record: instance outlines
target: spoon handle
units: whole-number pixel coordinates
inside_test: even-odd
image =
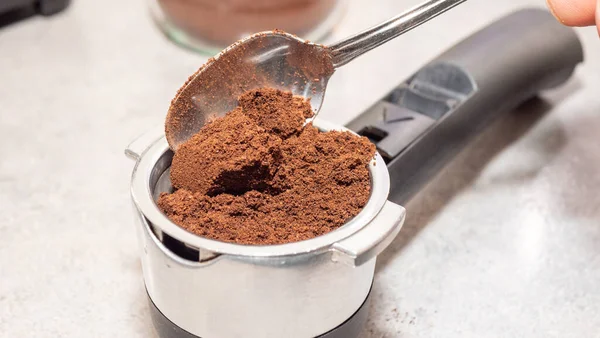
[[[361,55],[416,27],[459,4],[467,0],[429,0],[403,13],[380,24],[339,42],[329,46],[330,53],[332,57],[334,67],[337,68],[346,64]]]

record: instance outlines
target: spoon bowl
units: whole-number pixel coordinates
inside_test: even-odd
[[[200,130],[203,125],[212,119],[222,116],[236,107],[238,97],[245,92],[256,88],[269,87],[289,91],[310,100],[311,107],[316,115],[319,111],[323,101],[328,81],[336,68],[427,21],[466,0],[430,0],[367,30],[327,47],[305,41],[291,34],[276,30],[254,34],[235,43],[210,60],[188,79],[171,103],[167,116],[165,131],[167,140],[172,150],[176,150],[179,146]]]
[[[332,60],[329,52],[325,46],[307,42],[291,34],[279,31],[269,31],[252,35],[232,45],[210,60],[187,80],[185,85],[181,88],[172,102],[167,116],[166,135],[171,148],[175,149],[197,132],[207,121],[224,115],[237,106],[237,98],[246,91],[263,87],[267,87],[290,91],[294,94],[310,100],[311,107],[315,113],[319,111],[324,98],[327,83],[334,71]]]

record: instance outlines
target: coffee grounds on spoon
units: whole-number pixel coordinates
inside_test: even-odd
[[[346,132],[331,131],[321,132],[311,124],[303,126],[305,119],[313,115],[309,102],[288,92],[267,88],[248,91],[238,98],[239,106],[224,116],[205,125],[200,131],[178,147],[171,164],[171,182],[175,190],[172,194],[163,193],[158,200],[158,206],[172,221],[187,230],[203,237],[240,244],[262,245],[281,244],[310,239],[337,229],[359,213],[368,200],[370,193],[370,178],[368,166],[375,153],[375,147],[368,139]]]

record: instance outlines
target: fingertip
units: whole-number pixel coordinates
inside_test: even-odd
[[[599,38],[600,36],[600,0],[598,0],[596,6],[596,26],[597,26]]]
[[[546,0],[547,6],[549,9],[552,15],[560,22],[564,24],[563,20],[561,18],[557,13],[554,7],[553,1],[551,0]]]
[[[577,1],[555,0],[547,0],[547,4],[551,12],[557,19],[561,23],[568,26],[587,26],[594,25],[596,21],[597,11],[598,6],[596,0],[581,0]]]

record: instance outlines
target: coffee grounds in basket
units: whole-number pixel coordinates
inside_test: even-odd
[[[370,179],[368,165],[375,153],[375,147],[368,139],[346,132],[331,131],[321,132],[311,124],[303,126],[305,119],[313,115],[309,102],[290,93],[268,88],[248,91],[238,98],[239,106],[225,116],[209,123],[176,150],[171,167],[171,181],[175,190],[172,194],[163,193],[158,200],[159,208],[175,223],[187,230],[203,237],[240,244],[265,245],[289,243],[313,238],[337,229],[359,213],[370,196]]]

